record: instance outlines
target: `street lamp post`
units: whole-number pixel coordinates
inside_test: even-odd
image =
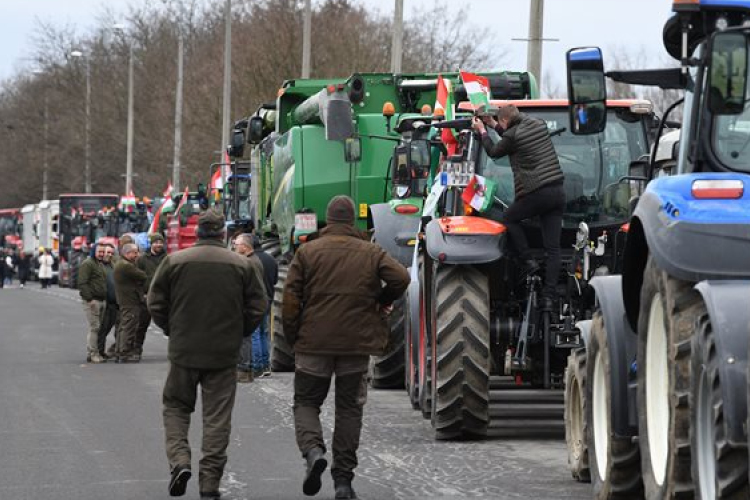
[[[48,123],[49,119],[48,106],[48,90],[44,81],[43,84],[44,101],[43,108],[43,140],[44,144],[43,151],[43,161],[42,184],[42,200],[48,200]],[[41,69],[36,69],[32,72],[37,75],[43,75],[44,71]]]
[[[126,180],[125,189],[125,195],[129,195],[133,190],[133,151],[134,129],[134,64],[133,45],[132,42],[128,44],[129,49],[128,72],[128,103],[127,126],[126,172],[125,176]],[[125,26],[121,24],[115,24],[111,29],[124,35],[125,33]]]
[[[70,56],[78,58],[84,58],[86,66],[86,89],[85,112],[85,156],[84,175],[85,193],[90,194],[91,192],[90,159],[90,112],[91,93],[90,70],[90,60],[88,56],[85,56],[83,52],[79,51],[74,51],[70,53]]]

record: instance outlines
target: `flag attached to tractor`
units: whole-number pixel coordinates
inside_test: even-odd
[[[455,114],[455,106],[453,98],[453,91],[451,81],[439,75],[437,83],[437,93],[435,107],[435,115],[443,114],[446,121],[454,120]],[[441,134],[441,140],[446,147],[449,156],[455,154],[458,142],[452,129],[442,129]]]
[[[481,106],[489,106],[491,97],[489,82],[487,78],[471,73],[460,71],[460,75],[470,101],[473,106],[477,108]]]
[[[465,188],[462,194],[463,201],[479,212],[483,212],[490,208],[494,200],[494,195],[496,191],[497,184],[493,181],[482,176],[474,175]]]

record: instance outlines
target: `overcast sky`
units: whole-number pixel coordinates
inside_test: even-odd
[[[564,52],[574,46],[597,45],[605,50],[605,61],[614,48],[626,48],[634,54],[645,50],[649,60],[643,64],[656,64],[665,57],[661,37],[663,24],[670,14],[672,0],[545,0],[545,37],[560,39],[544,44],[543,71],[549,71],[558,83],[564,81]],[[16,70],[32,66],[27,59],[31,52],[32,36],[36,19],[52,22],[57,25],[75,25],[83,34],[94,25],[97,14],[102,12],[104,0],[0,0],[0,79],[9,78]],[[512,42],[511,38],[525,38],[528,32],[529,0],[449,0],[447,16],[465,4],[470,9],[468,23],[491,29],[500,49],[507,51],[506,68],[485,67],[473,69],[499,69],[522,70],[526,68],[526,43]],[[394,0],[358,0],[368,7],[384,13],[392,13]],[[415,8],[433,4],[435,0],[404,0],[406,18],[413,18]],[[138,5],[143,0],[107,0],[106,5],[123,13],[128,5]]]

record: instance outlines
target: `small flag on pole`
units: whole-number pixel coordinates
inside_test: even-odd
[[[493,181],[478,175],[474,175],[469,182],[462,194],[463,201],[479,212],[483,212],[490,208],[494,200],[494,194],[496,190],[496,183]]]
[[[491,97],[490,92],[489,82],[487,78],[474,74],[462,71],[460,71],[460,75],[470,101],[474,107],[489,106]]]

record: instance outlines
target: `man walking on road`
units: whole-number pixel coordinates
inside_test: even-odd
[[[149,239],[151,246],[149,252],[139,257],[136,264],[139,269],[145,272],[146,276],[146,280],[144,286],[144,295],[147,294],[156,271],[156,270],[166,254],[164,251],[164,237],[160,234],[150,234]],[[151,321],[151,316],[147,308],[143,307],[135,342],[135,349],[138,355],[142,356],[145,337]]]
[[[144,289],[144,284],[146,280],[146,273],[136,267],[135,263],[138,256],[138,247],[131,242],[122,246],[121,257],[114,267],[114,276],[117,301],[120,313],[120,326],[117,338],[117,350],[116,354],[118,362],[139,362],[141,357],[136,350],[136,339],[144,307],[146,309]]]
[[[289,269],[283,297],[283,329],[287,340],[295,349],[294,413],[297,444],[307,462],[307,470],[303,485],[304,495],[316,495],[321,487],[321,476],[327,465],[324,455],[326,450],[319,418],[320,409],[327,396],[332,376],[336,374],[335,401],[335,428],[333,438],[333,465],[331,471],[334,482],[336,500],[357,498],[351,485],[356,467],[364,404],[366,400],[366,377],[370,355],[380,355],[384,352],[389,334],[387,316],[393,302],[403,294],[410,281],[408,272],[377,245],[364,241],[354,226],[355,212],[353,201],[344,195],[332,198],[327,208],[327,227],[322,230],[320,238],[304,245],[297,252]]]
[[[168,352],[170,367],[163,393],[163,414],[166,438],[166,450],[171,470],[169,493],[173,496],[184,495],[191,472],[191,451],[188,439],[190,416],[195,410],[197,385],[201,385],[203,417],[203,456],[200,461],[199,488],[201,499],[220,499],[219,486],[227,460],[226,451],[231,433],[231,417],[236,391],[236,364],[243,335],[257,327],[267,307],[267,302],[260,272],[243,257],[232,252],[224,247],[225,227],[223,214],[213,209],[200,214],[197,232],[198,241],[194,247],[177,252],[164,258],[155,275],[148,296],[148,305],[154,321],[169,337]]]
[[[106,272],[102,263],[104,252],[104,246],[97,246],[94,257],[89,257],[81,264],[78,274],[78,288],[89,327],[87,338],[87,362],[101,363],[105,361],[99,353],[98,342],[98,337],[105,305],[107,288],[106,281]]]
[[[242,340],[237,367],[237,383],[250,383],[254,381],[253,364],[253,359],[255,354],[253,351],[253,335],[257,329],[246,332]],[[237,236],[234,240],[234,249],[240,255],[247,258],[249,262],[257,271],[262,277],[263,271],[262,264],[258,257],[254,254],[251,235],[243,233]]]

